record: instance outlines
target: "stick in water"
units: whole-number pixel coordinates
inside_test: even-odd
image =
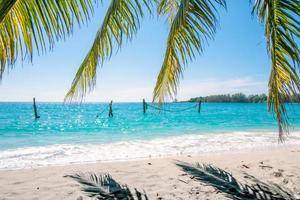
[[[37,114],[37,110],[35,98],[33,98],[33,105],[34,111],[35,119],[39,119],[41,117]]]
[[[143,113],[145,114],[147,109],[147,105],[145,99],[143,99]]]
[[[111,101],[109,105],[109,117],[113,117],[112,105],[113,101]]]
[[[202,112],[201,111],[201,106],[202,102],[201,99],[198,103],[198,113]]]

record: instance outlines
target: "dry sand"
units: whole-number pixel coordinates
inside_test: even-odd
[[[290,190],[298,198],[300,198],[300,147],[286,147],[274,149],[252,151],[250,152],[241,152],[218,154],[195,156],[184,156],[178,157],[119,162],[86,164],[76,164],[65,166],[53,166],[34,169],[7,171],[0,171],[0,199],[26,200],[41,199],[65,199],[76,200],[81,196],[85,199],[90,199],[81,192],[78,183],[69,178],[62,178],[67,174],[73,174],[79,172],[93,172],[100,173],[109,172],[119,183],[125,183],[132,187],[141,188],[145,190],[150,199],[226,199],[223,193],[218,192],[214,187],[203,184],[179,169],[175,164],[178,160],[190,163],[198,162],[203,163],[212,164],[229,172],[239,180],[247,180],[245,172],[265,182],[272,182]]]

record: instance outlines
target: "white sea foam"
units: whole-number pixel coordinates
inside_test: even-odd
[[[8,150],[0,151],[0,169],[23,169],[34,168],[51,165],[63,165],[73,163],[83,163],[99,161],[104,161],[127,160],[169,156],[174,155],[202,154],[231,151],[255,149],[260,148],[269,148],[281,146],[286,146],[300,144],[300,132],[293,132],[284,144],[278,144],[276,133],[264,132],[232,132],[234,133],[213,134],[187,135],[149,140],[141,140],[118,142],[107,144],[82,144],[78,145],[64,144],[39,147],[31,147]]]

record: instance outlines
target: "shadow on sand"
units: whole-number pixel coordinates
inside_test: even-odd
[[[276,184],[272,183],[266,183],[259,180],[251,175],[247,174],[247,177],[251,184],[247,184],[239,182],[238,180],[229,173],[224,170],[214,166],[210,165],[199,164],[193,165],[178,161],[177,160],[176,164],[179,168],[193,177],[193,179],[215,188],[224,195],[228,198],[238,200],[258,199],[259,200],[294,200],[296,199],[291,192],[283,188]]]
[[[145,192],[141,192],[136,189],[133,191],[126,186],[128,185],[121,185],[116,181],[108,174],[83,173],[78,173],[80,174],[71,175],[67,175],[63,177],[70,178],[71,178],[77,181],[81,186],[81,190],[89,197],[96,200],[148,200],[148,197]]]

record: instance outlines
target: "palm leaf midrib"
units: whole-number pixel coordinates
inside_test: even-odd
[[[6,4],[4,3],[2,4],[3,6],[3,8],[0,4],[0,24],[2,23],[5,18],[15,6],[20,0],[7,0],[10,1]]]

